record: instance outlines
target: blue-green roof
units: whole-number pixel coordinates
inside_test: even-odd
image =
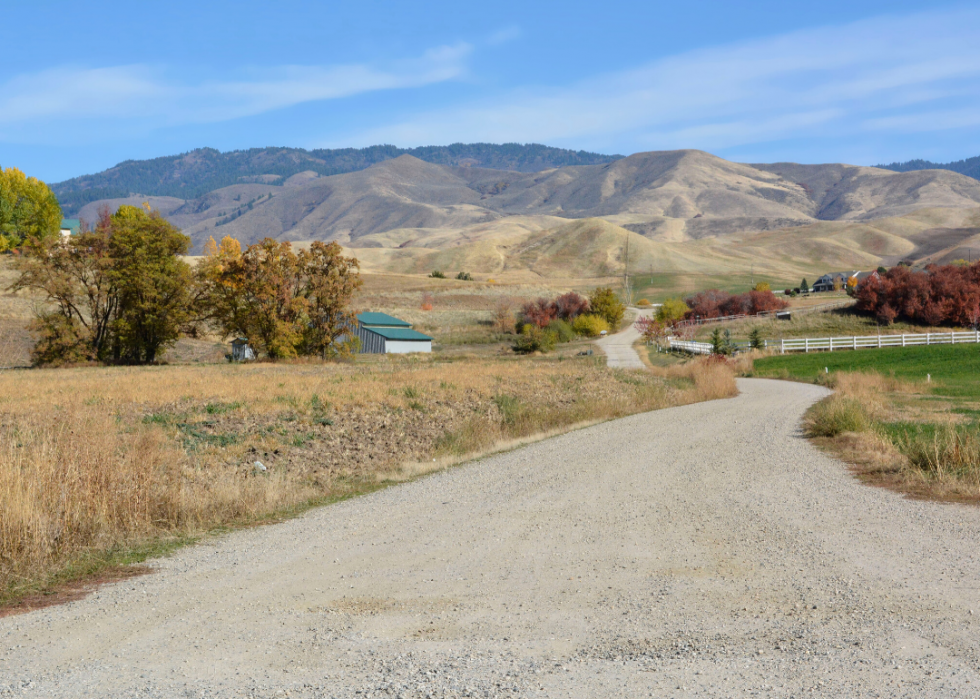
[[[72,235],[79,234],[81,229],[80,220],[76,218],[70,219],[63,217],[60,228],[63,230],[70,230]]]
[[[411,324],[405,321],[383,313],[377,312],[366,312],[357,315],[357,320],[364,326],[368,327],[379,326],[383,326],[403,328],[410,328]]]
[[[431,337],[416,331],[408,328],[372,327],[366,327],[366,329],[383,337],[388,340],[403,341],[432,341]]]

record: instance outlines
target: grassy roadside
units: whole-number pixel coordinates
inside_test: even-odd
[[[721,363],[699,362],[642,372],[609,371],[600,357],[469,358],[460,362],[415,356],[362,364],[279,364],[90,368],[0,373],[0,605],[109,573],[121,566],[164,553],[208,533],[288,517],[312,507],[374,490],[528,439],[638,412],[734,395],[733,371]]]
[[[862,479],[918,497],[948,501],[980,503],[980,345],[966,344],[772,356],[755,360],[753,372],[755,376],[807,381],[832,387],[836,393],[812,407],[805,419],[809,436],[853,466]]]

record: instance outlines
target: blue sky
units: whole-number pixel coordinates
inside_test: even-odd
[[[15,166],[51,182],[104,169],[124,160],[168,155],[204,146],[227,150],[261,146],[338,147],[391,143],[403,147],[461,142],[531,142],[610,153],[697,147],[741,162],[844,162],[868,164],[919,157],[944,161],[980,155],[980,2],[931,4],[901,0],[826,0],[821,3],[755,2],[511,2],[250,2],[38,2],[8,3],[0,33],[5,59],[0,68],[0,166]]]

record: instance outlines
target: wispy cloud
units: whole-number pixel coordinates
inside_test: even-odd
[[[627,70],[562,87],[524,88],[494,99],[424,114],[346,136],[344,143],[390,142],[408,145],[462,141],[541,141],[599,147],[627,143],[639,148],[691,147],[717,149],[817,134],[840,136],[891,130],[897,132],[952,128],[977,123],[971,116],[980,112],[980,11],[962,10],[902,16],[885,16],[841,26],[830,26],[681,54]]]
[[[341,98],[372,91],[412,88],[455,79],[464,75],[471,46],[463,43],[429,50],[421,56],[380,65],[357,64],[328,66],[284,66],[256,71],[235,80],[214,80],[191,84],[170,79],[163,68],[139,64],[97,68],[64,66],[12,78],[0,87],[0,130],[10,130],[42,120],[48,122],[84,119],[123,120],[141,119],[154,126],[222,121],[266,112],[307,102]]]

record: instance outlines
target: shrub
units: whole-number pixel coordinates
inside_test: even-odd
[[[557,317],[565,321],[571,321],[584,313],[588,312],[590,307],[589,300],[577,293],[573,292],[569,292],[557,297],[554,302]]]
[[[753,289],[754,291],[765,292],[771,291],[771,285],[767,282],[760,282],[755,285]]]
[[[870,421],[866,410],[859,400],[835,395],[816,404],[810,411],[807,421],[807,433],[811,436],[834,437],[844,432],[862,432],[869,429]]]
[[[785,308],[789,305],[785,300],[779,299],[770,291],[750,291],[745,293],[732,295],[727,292],[715,289],[700,292],[684,300],[690,309],[686,317],[712,318],[734,315],[753,315]]]
[[[642,298],[636,303],[637,307],[644,308],[649,307],[652,305],[650,301],[646,298]]]
[[[472,276],[469,272],[460,271],[456,277],[457,280],[470,281],[474,281]]]
[[[619,327],[625,312],[625,305],[620,301],[610,287],[600,287],[595,289],[589,299],[590,313],[604,318],[608,324],[610,328],[615,329]]]
[[[432,278],[445,279],[446,277],[444,273],[438,270],[435,270],[430,273],[429,277]]]
[[[526,303],[522,306],[520,318],[518,320],[518,328],[519,332],[523,325],[532,324],[540,328],[544,328],[552,321],[558,317],[558,309],[557,305],[554,301],[544,298],[540,298],[535,301]]]
[[[600,335],[602,331],[609,331],[609,324],[605,319],[599,316],[590,314],[580,316],[573,321],[572,328],[577,334],[587,337],[596,337]]]
[[[564,343],[572,341],[576,338],[576,334],[571,325],[567,322],[561,319],[557,319],[550,322],[545,330],[555,333],[558,342]]]
[[[667,298],[658,310],[656,316],[656,320],[663,324],[673,324],[683,319],[690,309],[686,303],[680,298]]]
[[[513,346],[514,351],[523,354],[529,354],[537,351],[544,352],[552,351],[555,347],[557,343],[557,336],[555,332],[549,330],[545,330],[532,324],[524,325],[520,334],[515,340]]]

